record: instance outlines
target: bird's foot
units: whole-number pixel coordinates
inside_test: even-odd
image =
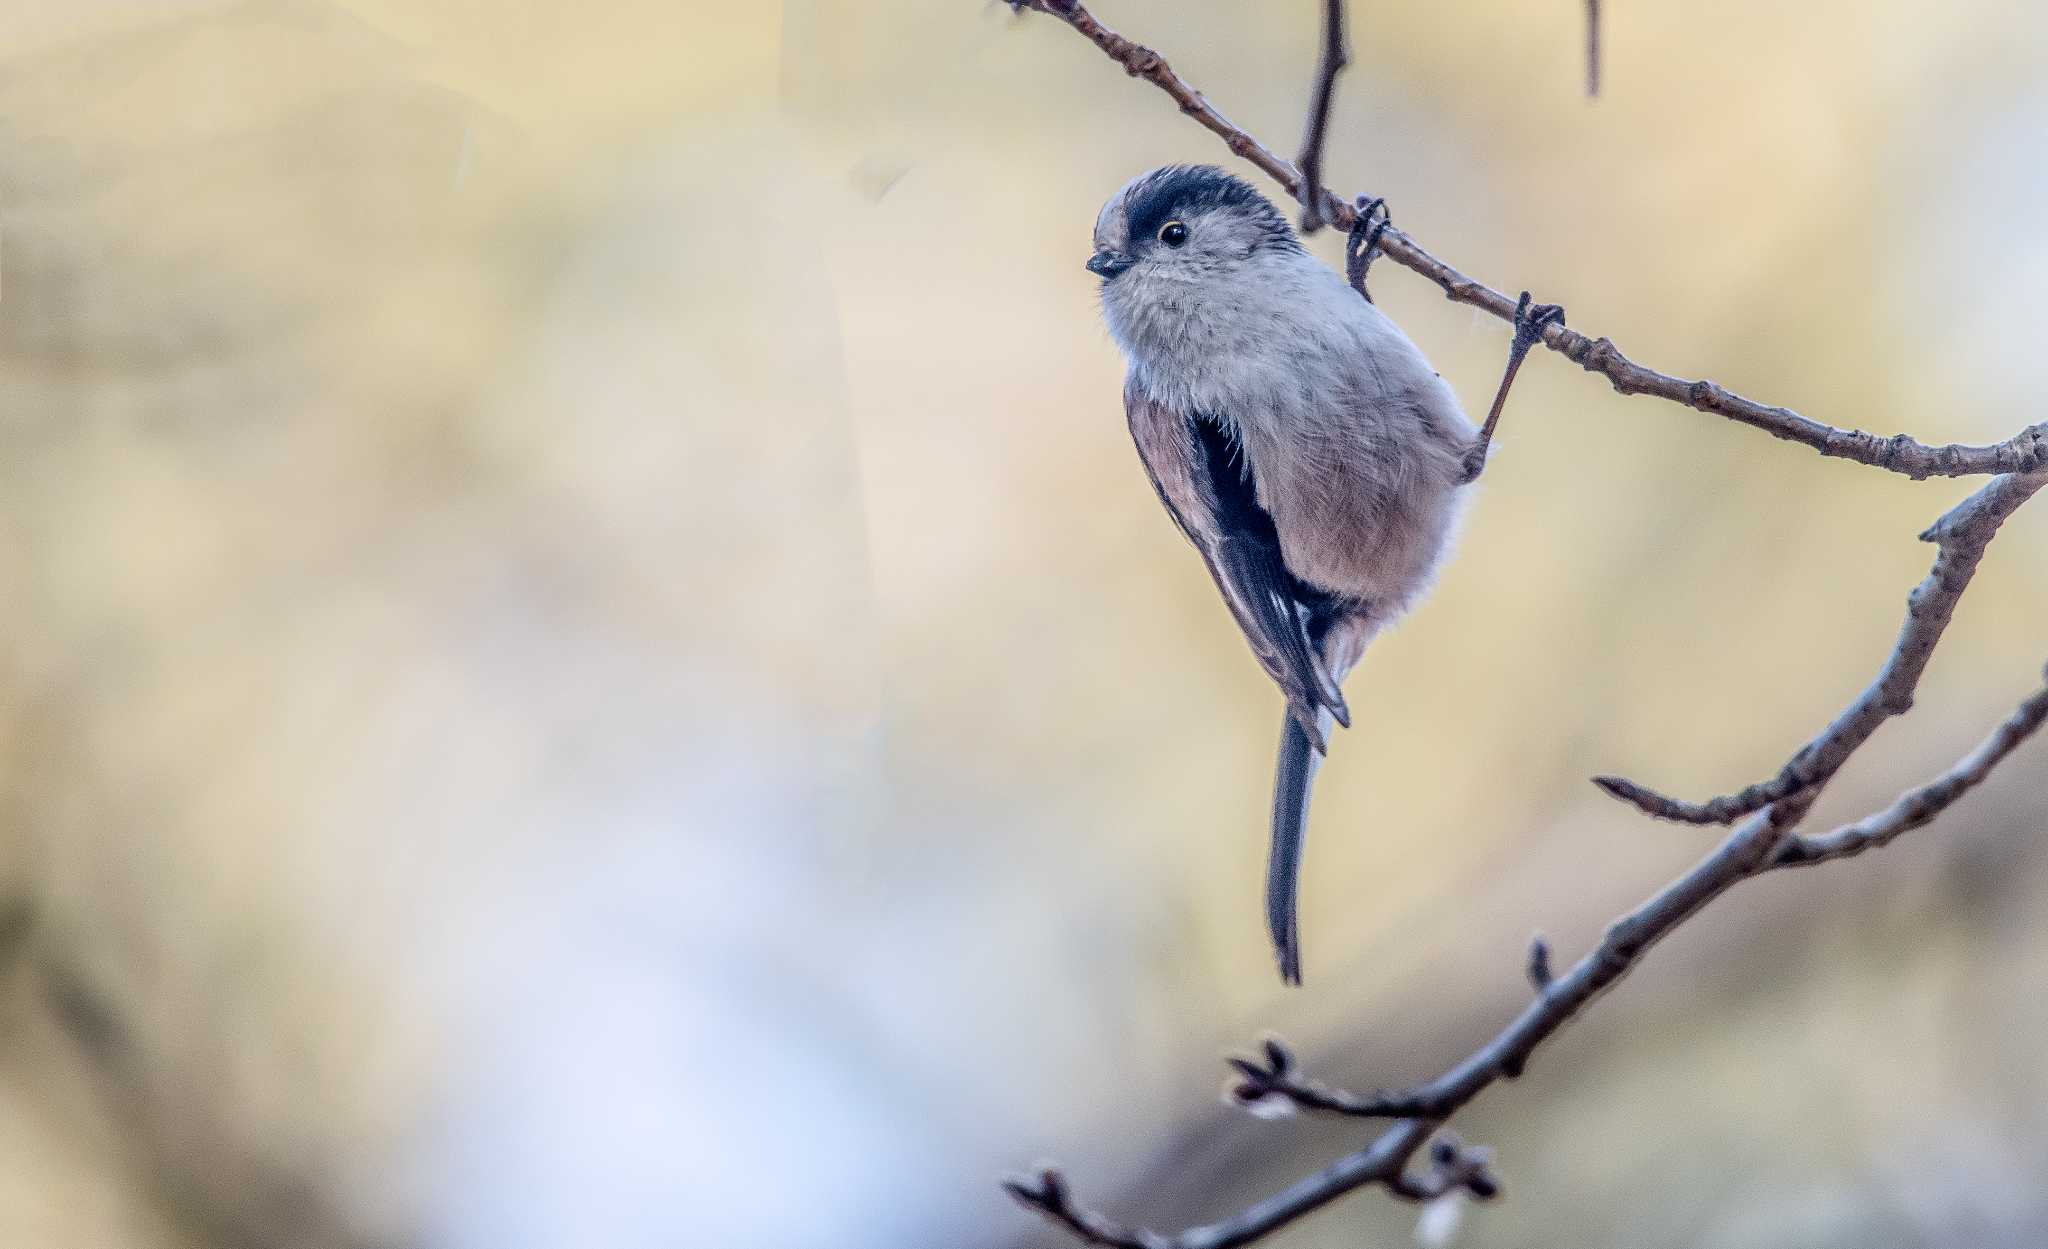
[[[1383,198],[1359,196],[1355,202],[1356,216],[1347,240],[1346,253],[1346,272],[1349,283],[1368,303],[1373,302],[1365,283],[1367,272],[1377,253],[1382,236],[1391,224],[1390,213]]]
[[[1531,293],[1524,291],[1519,298],[1514,316],[1514,350],[1518,356],[1524,354],[1541,341],[1543,330],[1550,324],[1565,325],[1565,310],[1560,304],[1533,304]]]
[[[1530,293],[1524,290],[1518,300],[1513,320],[1514,332],[1509,358],[1489,415],[1477,439],[1462,461],[1460,484],[1468,484],[1477,479],[1484,470],[1492,438],[1514,379],[1525,356],[1541,340],[1545,328],[1552,324],[1562,326],[1565,321],[1565,310],[1558,304],[1535,304]]]

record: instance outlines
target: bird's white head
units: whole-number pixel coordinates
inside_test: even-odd
[[[1152,170],[1131,180],[1106,203],[1097,220],[1088,269],[1102,279],[1103,310],[1117,336],[1131,347],[1158,317],[1192,315],[1204,302],[1203,289],[1222,290],[1241,286],[1254,267],[1275,261],[1297,263],[1307,255],[1284,214],[1249,184],[1214,167],[1175,165]]]

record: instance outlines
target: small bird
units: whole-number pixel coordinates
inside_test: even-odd
[[[1375,636],[1427,592],[1454,539],[1465,486],[1483,465],[1486,442],[1422,352],[1358,289],[1306,251],[1284,215],[1252,186],[1212,166],[1169,166],[1140,175],[1110,198],[1097,220],[1088,269],[1101,278],[1101,302],[1109,330],[1128,362],[1124,399],[1136,448],[1167,511],[1200,553],[1236,622],[1287,701],[1276,772],[1267,896],[1268,923],[1284,982],[1301,983],[1297,890],[1310,789],[1333,722],[1348,727],[1351,715],[1339,686]]]

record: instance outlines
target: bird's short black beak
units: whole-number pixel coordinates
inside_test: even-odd
[[[1086,263],[1086,268],[1106,281],[1112,279],[1133,266],[1137,262],[1133,256],[1105,250],[1096,252]]]

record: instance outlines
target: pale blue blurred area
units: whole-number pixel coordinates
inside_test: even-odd
[[[1081,265],[1099,202],[1134,171],[1171,160],[1228,161],[1220,145],[1058,23],[985,2],[571,5],[264,1],[16,7],[0,34],[0,1092],[0,1243],[84,1249],[1017,1246],[1061,1243],[996,1189],[1001,1174],[1057,1156],[1089,1200],[1165,1228],[1219,1216],[1362,1143],[1354,1126],[1252,1120],[1220,1105],[1221,1053],[1276,1028],[1327,1078],[1370,1088],[1433,1075],[1521,1008],[1523,945],[1540,928],[1564,961],[1711,842],[1625,813],[1584,783],[1599,771],[1700,795],[1765,776],[1875,671],[1932,552],[1912,536],[1970,486],[1883,476],[1608,386],[1550,355],[1526,367],[1458,558],[1433,599],[1367,656],[1317,801],[1304,898],[1309,987],[1279,988],[1258,917],[1276,699],[1136,465],[1119,409],[1120,368]],[[2025,6],[1829,3],[1609,7],[1607,94],[1583,100],[1577,8],[1358,6],[1329,165],[1335,186],[1387,196],[1399,225],[1477,278],[1552,300],[1644,362],[1873,431],[1984,442],[2040,419],[2045,15]],[[1745,884],[1458,1123],[1496,1151],[1508,1198],[1464,1217],[1458,1246],[2035,1246],[2045,1239],[2048,770],[2037,742],[1941,824],[1854,864]],[[1879,734],[1815,817],[1852,819],[1956,758],[2033,686],[2048,655],[2048,515],[2038,503],[1999,537],[1908,719]],[[1105,4],[1103,19],[1162,50],[1236,120],[1291,151],[1313,59],[1313,6]],[[1373,287],[1474,409],[1492,392],[1508,333],[1388,264]],[[1367,1193],[1276,1237],[1281,1248],[1412,1243],[1415,1210]]]

